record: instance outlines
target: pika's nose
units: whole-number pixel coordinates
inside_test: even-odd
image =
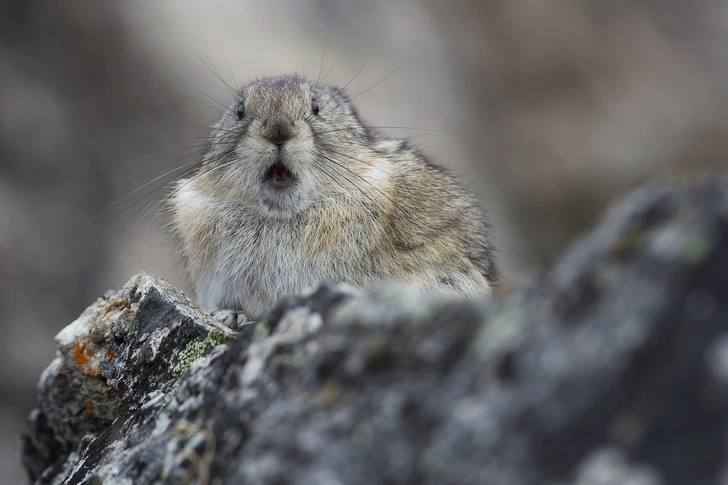
[[[282,119],[276,119],[272,120],[269,120],[265,125],[263,136],[276,145],[282,145],[295,136],[296,132],[292,122]]]

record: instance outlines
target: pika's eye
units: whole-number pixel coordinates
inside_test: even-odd
[[[317,102],[314,100],[312,100],[311,105],[313,114],[316,115],[318,115],[319,111],[319,107]]]
[[[238,106],[237,110],[237,114],[240,121],[244,116],[245,114],[245,108],[243,104],[242,103]]]

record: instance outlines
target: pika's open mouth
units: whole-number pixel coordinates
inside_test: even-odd
[[[268,169],[265,174],[265,179],[273,188],[281,190],[289,188],[295,184],[296,178],[292,172],[279,160]]]

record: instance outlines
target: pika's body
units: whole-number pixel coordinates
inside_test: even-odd
[[[468,297],[486,296],[498,275],[483,213],[455,179],[402,142],[381,139],[364,125],[338,87],[318,86],[295,75],[261,79],[244,87],[213,128],[199,168],[189,178],[178,181],[171,202],[172,226],[199,304],[211,310],[232,310],[254,318],[266,312],[283,296],[295,294],[328,279],[366,288],[385,281],[398,281],[418,288]]]

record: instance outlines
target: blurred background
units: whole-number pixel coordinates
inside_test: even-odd
[[[297,71],[315,79],[323,71],[328,82],[347,86],[353,96],[383,81],[353,101],[367,122],[394,136],[408,137],[434,160],[461,176],[489,209],[503,269],[509,285],[548,266],[569,241],[592,225],[609,202],[651,175],[718,171],[728,166],[728,3],[717,0],[612,0],[468,0],[449,2],[406,0],[287,0],[277,1],[33,2],[4,0],[0,5],[0,363],[0,483],[17,484],[26,480],[17,458],[17,439],[35,402],[35,382],[54,356],[53,336],[107,289],[121,287],[136,271],[148,270],[183,288],[187,288],[163,229],[157,189],[193,162],[206,128],[217,116],[215,99],[226,104],[230,95],[219,77],[232,86],[260,76]]]

